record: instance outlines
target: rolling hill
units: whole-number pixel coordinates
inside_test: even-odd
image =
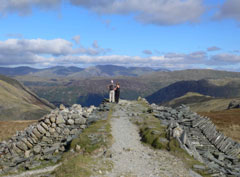
[[[188,93],[180,97],[174,99],[168,102],[161,104],[161,105],[175,108],[183,104],[184,104],[190,107],[192,111],[197,112],[205,112],[220,111],[225,110],[227,109],[229,104],[233,99],[231,98],[217,98],[200,94],[199,93],[189,92]],[[237,99],[238,100],[240,100],[240,98]],[[234,98],[235,100],[236,100],[236,98]]]
[[[162,104],[163,103],[182,96],[189,92],[194,92],[219,98],[233,98],[240,97],[240,80],[237,80],[231,81],[231,79],[223,84],[216,84],[220,82],[220,81],[216,82],[215,84],[213,80],[207,80],[203,79],[205,80],[193,81],[179,81],[159,90],[146,98],[150,103]]]
[[[40,98],[21,84],[17,81],[8,77],[1,75],[0,76],[0,119],[1,121],[12,120],[29,120],[38,119],[43,115],[49,112],[54,106],[51,104],[46,100]]]
[[[97,105],[101,102],[102,98],[106,97],[108,93],[107,86],[112,78],[116,82],[120,82],[121,88],[121,98],[126,99],[136,99],[138,96],[147,97],[166,87],[171,87],[171,85],[177,82],[184,82],[180,88],[175,89],[175,93],[169,92],[171,93],[166,92],[162,95],[170,96],[162,102],[166,102],[178,97],[182,96],[188,92],[198,92],[198,89],[190,89],[194,85],[201,85],[202,84],[201,89],[216,91],[215,88],[219,87],[227,87],[224,85],[229,84],[229,88],[234,87],[239,82],[240,78],[240,73],[236,72],[232,72],[212,70],[193,70],[171,71],[158,71],[150,72],[154,69],[144,68],[132,68],[131,71],[133,73],[137,71],[139,73],[145,70],[145,74],[141,73],[143,75],[135,76],[120,76],[116,73],[126,73],[128,69],[124,67],[109,65],[104,65],[102,66],[98,66],[87,68],[81,71],[65,76],[59,77],[53,74],[49,74],[49,77],[33,75],[28,75],[16,76],[14,77],[29,88],[39,96],[46,99],[57,106],[62,103],[66,105],[71,105],[75,103],[79,103],[85,106],[89,106],[91,104]],[[212,95],[213,96],[219,96],[223,97],[232,93],[225,93],[237,90],[231,95],[237,94],[239,90],[235,89],[231,90],[224,89],[220,89],[217,95]],[[85,77],[84,72],[89,71],[85,76],[93,75],[90,77]],[[211,95],[206,90],[203,94]],[[200,79],[208,79],[205,83]],[[188,85],[189,89],[184,89],[186,87],[185,83]],[[169,89],[173,91],[175,86]],[[94,102],[90,98],[97,99]],[[157,94],[155,98],[159,98]],[[157,99],[156,103],[160,103]],[[179,83],[175,84],[179,86]]]

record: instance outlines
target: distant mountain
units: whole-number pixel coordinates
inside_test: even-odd
[[[74,67],[74,66],[69,67],[59,66],[54,66],[56,67],[52,67],[39,70],[39,71],[32,74],[33,76],[49,78],[52,78],[65,77],[75,73],[80,72],[84,70],[83,68]]]
[[[21,84],[17,81],[8,77],[1,75],[0,76],[0,120],[29,120],[38,119],[42,116],[50,111],[50,110],[55,107],[46,100],[40,98]]]
[[[239,80],[227,82],[222,84],[208,80],[200,80],[198,81],[180,81],[163,88],[149,96],[145,98],[151,103],[161,104],[182,96],[189,92],[194,92],[215,97],[222,98],[231,98],[240,97],[240,82]]]
[[[25,66],[21,67],[9,68],[4,67],[0,67],[0,74],[10,76],[14,76],[25,75],[34,73],[40,71],[40,69],[30,68],[32,67],[26,67]]]
[[[109,77],[126,76],[130,76],[135,77],[140,76],[146,74],[157,72],[157,71],[151,68],[145,67],[127,67],[112,65],[98,65],[92,67],[86,68],[80,72],[75,73],[71,75],[69,75],[69,78],[81,78],[100,77]],[[159,71],[161,69],[157,70]],[[168,70],[164,70],[165,71],[167,71]],[[163,71],[163,69],[161,70],[162,71]]]
[[[6,75],[9,76],[21,76],[26,75],[39,77],[54,78],[58,77],[79,78],[100,77],[105,77],[126,76],[139,76],[144,74],[151,73],[158,71],[166,71],[168,70],[161,69],[155,70],[151,68],[145,67],[127,67],[112,65],[96,65],[98,66],[94,66],[86,68],[79,68],[74,66],[66,67],[62,66],[58,66],[42,69],[37,69],[29,67],[24,67],[8,68],[0,67],[0,74]]]

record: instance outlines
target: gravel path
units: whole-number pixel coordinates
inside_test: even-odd
[[[137,177],[159,177],[157,176],[166,177],[184,177],[193,176],[189,170],[185,168],[182,162],[178,159],[170,154],[166,151],[154,150],[149,147],[144,145],[140,142],[140,138],[137,126],[130,122],[130,118],[127,113],[131,106],[131,102],[122,102],[120,106],[118,105],[115,106],[116,111],[113,113],[113,117],[111,121],[112,131],[112,135],[114,139],[114,142],[111,148],[112,155],[112,159],[114,166],[113,171],[107,174],[108,177],[120,177],[124,176]]]

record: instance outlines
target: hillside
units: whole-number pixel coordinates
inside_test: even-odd
[[[231,98],[217,98],[200,94],[198,93],[188,92],[188,93],[180,97],[174,99],[168,102],[161,104],[161,105],[175,108],[183,104],[190,107],[192,111],[197,112],[202,112],[219,111],[226,110],[229,104],[232,100]]]
[[[17,81],[13,79],[0,75],[0,120],[27,120],[38,119],[43,115],[49,112],[54,106],[47,101],[43,99],[40,98],[21,84]]]
[[[172,84],[166,87],[161,89],[158,91],[147,97],[147,100],[151,103],[153,103],[160,104],[182,96],[189,92],[194,92],[219,98],[233,98],[240,97],[240,80],[230,81],[220,85],[219,84],[215,84],[212,80],[207,80],[203,79],[205,80],[193,81],[180,81]]]
[[[82,71],[63,77],[56,77],[50,74],[51,78],[47,77],[31,75],[17,76],[15,78],[23,83],[35,93],[39,96],[46,99],[57,106],[62,103],[66,105],[70,105],[77,103],[87,106],[93,104],[97,106],[101,102],[102,98],[106,97],[108,94],[107,86],[112,78],[116,82],[120,82],[121,88],[121,98],[130,100],[135,99],[139,96],[146,97],[154,93],[163,88],[180,81],[187,81],[192,80],[192,82],[202,79],[208,79],[210,85],[221,86],[222,83],[231,85],[238,82],[240,79],[240,73],[223,71],[209,70],[187,70],[167,72],[165,71],[159,71],[147,73],[147,72],[152,70],[148,68],[132,68],[132,73],[141,70],[141,71],[146,70],[145,74],[138,76],[116,76],[116,72],[124,74],[126,68],[118,66],[105,65],[103,66],[98,66],[85,69]],[[187,91],[169,98],[165,101],[168,101],[183,95],[190,91],[186,90]],[[83,77],[86,70],[94,76],[87,78]],[[222,93],[221,89],[218,95],[226,95],[226,93]],[[93,102],[91,98],[98,98]],[[204,87],[208,90],[209,84]],[[98,75],[99,72],[98,78],[93,75]],[[198,92],[193,90],[189,89],[193,92]],[[105,73],[104,76],[99,76]]]

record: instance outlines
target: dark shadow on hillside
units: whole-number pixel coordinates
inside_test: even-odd
[[[92,105],[97,106],[99,106],[103,100],[103,99],[108,97],[108,94],[89,94],[85,96],[80,96],[77,101],[77,104],[81,104],[82,106],[86,106],[88,107]]]

